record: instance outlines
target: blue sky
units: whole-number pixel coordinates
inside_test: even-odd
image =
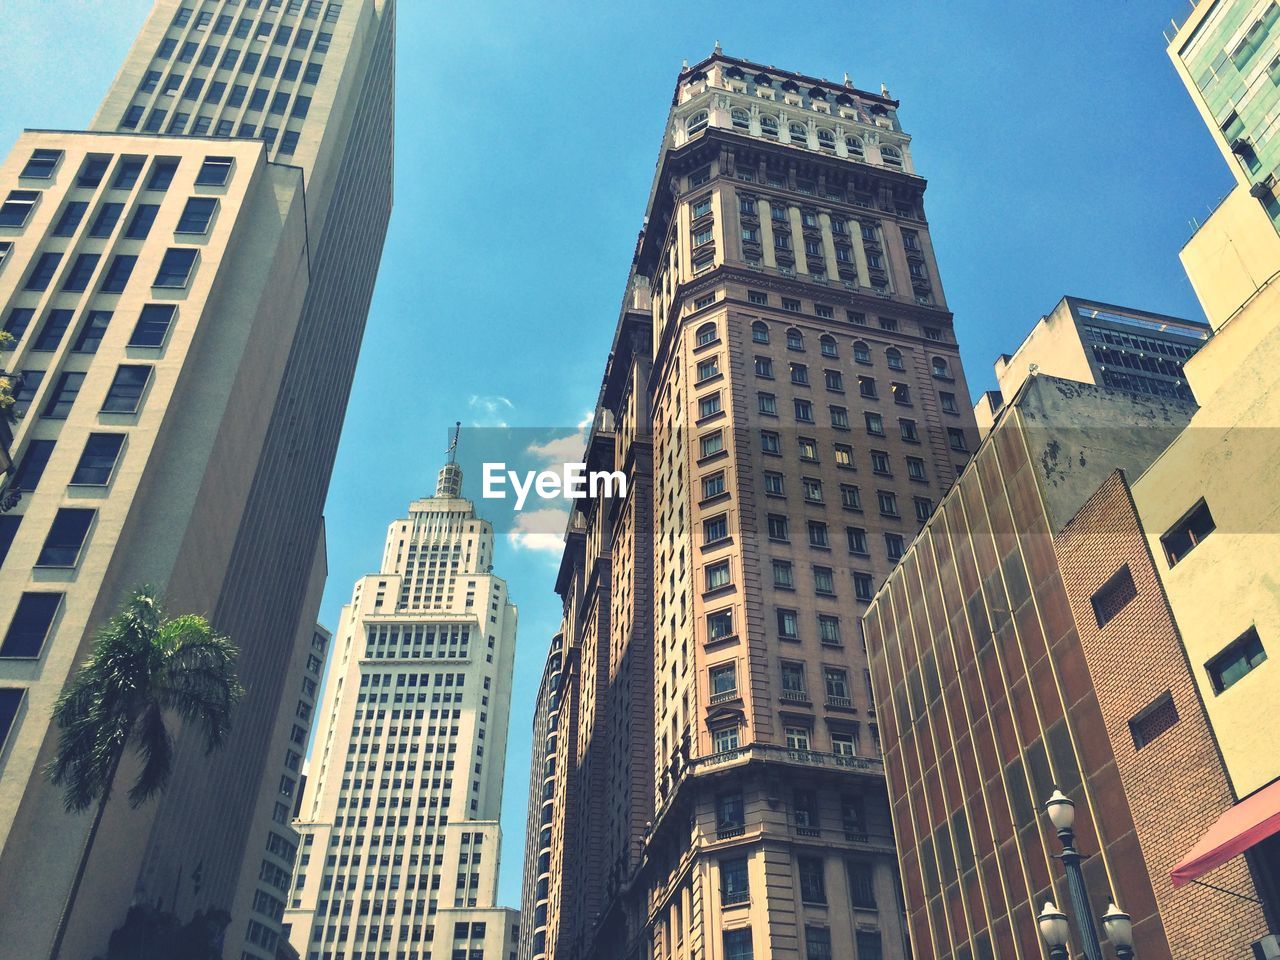
[[[482,0],[454,3],[400,0],[396,203],[327,508],[330,577],[321,620],[332,628],[356,578],[376,567],[387,525],[414,497],[431,494],[452,422],[573,429],[595,399],[678,68],[706,56],[717,39],[730,54],[837,80],[846,70],[860,88],[890,87],[928,187],[926,209],[970,384],[976,392],[992,385],[991,363],[1066,293],[1183,316],[1203,317],[1176,257],[1192,226],[1230,187],[1230,176],[1165,55],[1162,30],[1187,11],[1186,0],[1087,0],[1077,3],[814,0],[792,19],[785,4],[745,0],[703,4]],[[86,125],[150,6],[149,0],[0,0],[0,144],[7,148],[22,127],[78,128]],[[496,566],[522,610],[504,812],[503,901],[518,904],[532,697],[560,610],[552,588],[557,557],[537,538],[500,542]],[[472,469],[466,492],[478,498],[480,477]]]

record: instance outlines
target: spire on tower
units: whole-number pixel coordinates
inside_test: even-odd
[[[448,458],[446,463],[439,472],[435,496],[445,498],[460,498],[462,488],[462,471],[455,461],[460,434],[461,421],[456,421],[455,428],[447,453]]]

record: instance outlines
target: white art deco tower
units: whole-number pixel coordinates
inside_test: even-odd
[[[494,530],[461,495],[462,471],[452,460],[440,472],[435,496],[412,502],[408,517],[390,524],[380,570],[357,581],[350,604],[343,608],[321,707],[301,819],[294,824],[301,837],[299,863],[285,919],[290,941],[303,957],[395,957],[404,960],[509,960],[514,955],[518,912],[495,906],[500,850],[499,828],[517,619],[505,582],[492,573]]]

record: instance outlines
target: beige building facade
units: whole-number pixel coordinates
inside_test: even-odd
[[[42,772],[55,747],[52,707],[102,622],[129,588],[148,581],[161,589],[172,612],[202,612],[238,643],[245,693],[226,749],[212,757],[180,737],[173,780],[161,798],[136,811],[118,794],[106,811],[67,930],[63,953],[74,957],[99,952],[131,902],[157,901],[183,918],[200,908],[233,908],[258,881],[245,858],[261,862],[263,796],[282,793],[279,705],[297,698],[296,648],[311,639],[323,566],[321,512],[391,203],[393,3],[255,3],[158,1],[89,130],[25,132],[0,169],[0,321],[16,340],[4,364],[23,375],[13,447],[24,493],[5,521],[0,596],[0,871],[8,880],[0,908],[0,938],[19,956],[47,954],[86,842],[91,816],[69,817]],[[233,919],[229,942],[245,935],[253,909]]]
[[[891,97],[729,57],[718,51],[681,72],[587,454],[626,472],[652,454],[652,481],[631,486],[642,493],[574,513],[557,588],[565,604],[558,750],[553,791],[547,924],[536,957],[738,960],[748,957],[880,960],[908,955],[874,710],[858,622],[860,611],[968,458],[977,436],[923,207],[923,188]]]
[[[520,914],[496,904],[501,837],[499,828],[517,623],[505,582],[493,573],[494,530],[462,495],[462,471],[452,462],[442,469],[435,496],[412,502],[408,517],[390,524],[380,570],[358,581],[337,629],[309,767],[307,793],[294,826],[300,835],[299,860],[284,916],[289,942],[306,959],[389,955],[401,960],[514,960]]]

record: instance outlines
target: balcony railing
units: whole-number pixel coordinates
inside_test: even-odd
[[[735,689],[713,694],[710,698],[710,704],[713,705],[729,701],[739,697],[739,692]]]
[[[828,695],[826,699],[827,706],[845,709],[850,709],[854,706],[851,698],[842,696],[836,696]]]
[[[805,691],[799,690],[783,690],[780,694],[780,699],[784,701],[808,703],[809,699],[808,695]]]

